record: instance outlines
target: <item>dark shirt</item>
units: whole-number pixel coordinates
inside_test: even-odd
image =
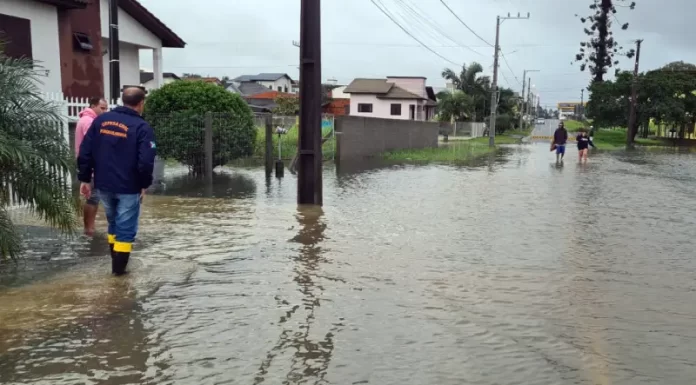
[[[102,114],[94,120],[83,140],[78,157],[78,178],[81,182],[90,183],[94,174],[94,187],[98,190],[120,194],[135,194],[152,185],[155,156],[155,142],[153,130],[145,120],[133,109],[126,107],[117,107],[112,111]]]
[[[568,133],[566,129],[564,128],[558,128],[554,133],[554,144],[559,145],[565,145],[568,139]]]
[[[590,142],[589,137],[579,134],[576,138],[578,151],[579,150],[589,149]]]

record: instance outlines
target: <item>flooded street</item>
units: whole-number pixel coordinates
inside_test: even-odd
[[[662,150],[592,154],[588,165],[576,165],[576,152],[571,148],[564,166],[556,166],[546,143],[513,147],[469,166],[409,166],[340,171],[327,165],[324,176],[324,209],[297,209],[295,177],[266,181],[262,169],[236,170],[217,178],[212,189],[175,179],[161,195],[148,196],[131,274],[124,279],[110,278],[106,246],[85,243],[74,246],[77,255],[42,262],[38,278],[23,271],[5,271],[0,292],[0,384],[482,384],[692,384],[696,382],[696,256],[696,237],[696,154]]]

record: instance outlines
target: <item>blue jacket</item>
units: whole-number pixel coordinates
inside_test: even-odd
[[[153,130],[145,120],[133,109],[126,107],[118,107],[113,110],[105,113],[96,118],[90,127],[81,144],[78,159],[78,178],[81,182],[90,183],[94,174],[94,188],[108,192],[122,194],[135,194],[152,185],[155,156],[155,142]]]

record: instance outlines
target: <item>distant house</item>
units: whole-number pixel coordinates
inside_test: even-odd
[[[231,80],[237,85],[244,83],[255,83],[274,91],[286,93],[297,93],[293,91],[293,80],[285,73],[261,73],[257,75],[243,75]]]
[[[144,87],[149,91],[158,88],[154,80],[154,73],[152,72],[140,71],[140,85]],[[175,81],[180,79],[176,74],[168,72],[163,72],[163,81],[162,85],[170,84]]]
[[[109,0],[0,0],[0,33],[4,42],[4,51],[8,56],[29,58],[41,62],[41,87],[43,92],[60,93],[75,97],[93,97],[99,95],[109,95],[109,4]],[[186,43],[161,21],[136,0],[120,0],[118,4],[120,67],[120,85],[136,85],[140,83],[140,54],[144,50],[153,57],[154,83],[159,85],[163,84],[162,71],[162,48],[183,48]]]
[[[389,77],[385,79],[356,79],[342,91],[350,96],[350,103],[349,114],[355,116],[361,116],[394,119],[426,121],[434,118],[436,105],[432,88],[428,91],[425,77]]]
[[[294,93],[299,93],[299,81],[297,81],[293,80],[292,83],[291,88],[291,92]]]

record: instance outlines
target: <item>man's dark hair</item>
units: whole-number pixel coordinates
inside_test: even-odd
[[[128,87],[123,90],[122,99],[122,103],[126,106],[134,107],[141,103],[145,98],[146,94],[144,90],[138,87]]]
[[[90,98],[89,99],[89,106],[92,107],[99,105],[102,100],[106,100],[104,98],[98,97],[92,97]]]

